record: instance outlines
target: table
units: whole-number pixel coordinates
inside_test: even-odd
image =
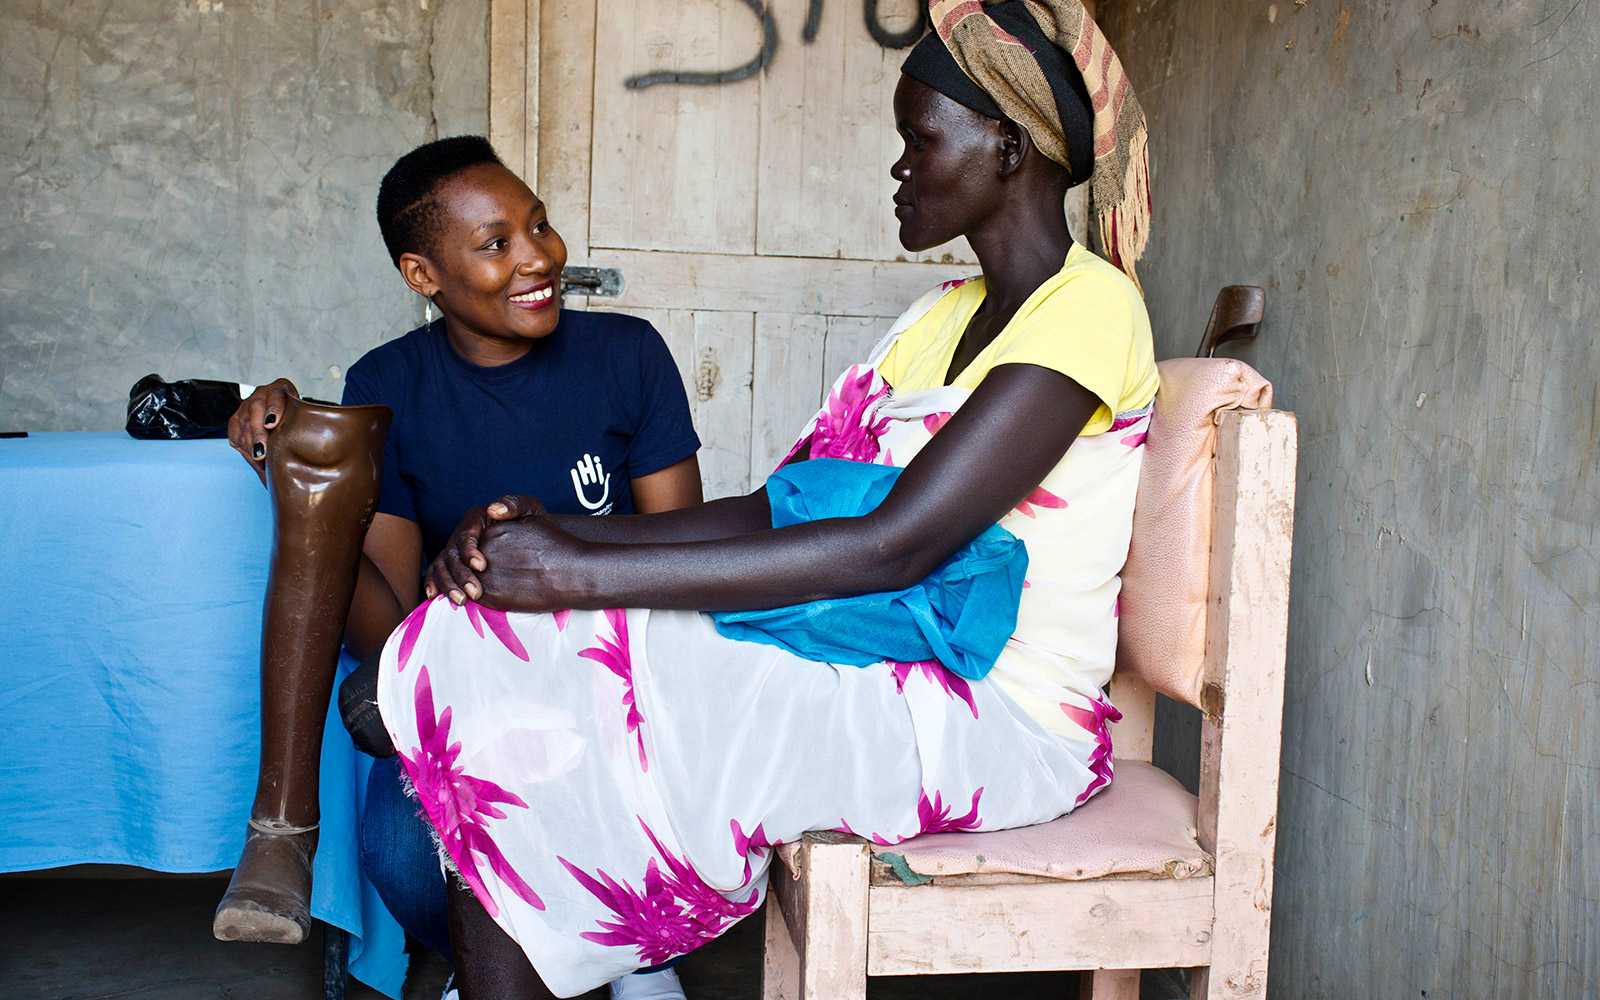
[[[7,581],[0,608],[0,871],[26,871],[82,863],[124,864],[167,872],[205,872],[232,868],[241,849],[254,788],[259,748],[259,640],[271,534],[269,499],[255,475],[224,441],[137,441],[122,433],[57,432],[0,441],[0,575]],[[321,764],[322,826],[314,868],[313,917],[350,932],[350,972],[390,997],[399,997],[405,969],[403,933],[360,873],[356,830],[370,759],[354,751],[334,709],[330,711]]]

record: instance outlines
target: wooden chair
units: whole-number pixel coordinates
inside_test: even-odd
[[[1133,550],[1124,577],[1118,663],[1109,694],[1124,717],[1112,730],[1117,756],[1113,783],[1066,818],[1018,831],[928,835],[885,849],[841,834],[815,833],[780,849],[770,875],[762,991],[767,1000],[862,1000],[868,976],[1080,969],[1082,997],[1136,1000],[1143,968],[1190,968],[1191,998],[1257,997],[1265,994],[1271,908],[1296,449],[1294,416],[1270,407],[1270,385],[1237,360],[1186,359],[1161,363],[1163,383],[1141,480]],[[1199,798],[1151,764],[1156,689],[1194,705],[1203,712]],[[1178,465],[1205,479],[1214,466],[1214,485],[1163,481]],[[1221,383],[1234,384],[1232,401],[1198,399]],[[1192,450],[1187,460],[1174,460],[1171,450]],[[1186,573],[1194,601],[1180,594]],[[1187,548],[1195,565],[1178,566]],[[1163,446],[1168,460],[1151,461]]]

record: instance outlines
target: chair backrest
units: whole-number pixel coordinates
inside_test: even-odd
[[[1122,573],[1117,672],[1135,674],[1157,691],[1199,707],[1206,678],[1206,625],[1211,573],[1212,522],[1217,428],[1221,413],[1237,409],[1255,410],[1271,408],[1272,385],[1250,366],[1233,359],[1190,358],[1159,362],[1160,382],[1142,464],[1128,558]]]

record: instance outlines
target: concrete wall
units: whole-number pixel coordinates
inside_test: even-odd
[[[1591,290],[1599,242],[1593,232],[1600,14],[1573,0],[1343,0],[1117,0],[1100,10],[1152,117],[1157,229],[1143,274],[1163,356],[1190,352],[1218,285],[1247,281],[1270,290],[1262,340],[1236,352],[1275,380],[1280,405],[1300,413],[1302,444],[1271,991],[1280,997],[1580,997],[1600,992],[1600,481],[1600,358]],[[0,429],[118,428],[128,385],[147,372],[256,381],[288,373],[309,393],[335,398],[342,388],[330,372],[420,317],[382,250],[371,208],[378,178],[397,154],[432,136],[486,128],[486,0],[41,0],[0,0]]]
[[[1191,352],[1218,286],[1248,282],[1268,288],[1268,313],[1259,344],[1236,351],[1276,382],[1279,406],[1300,413],[1301,450],[1270,992],[1277,997],[1572,998],[1600,993],[1600,499],[1595,204],[1600,10],[1571,0],[1342,0],[1121,0],[1100,10],[1153,122],[1155,237],[1142,272],[1162,356]]]
[[[308,394],[337,400],[343,385],[335,375],[370,347],[420,322],[421,304],[405,289],[382,247],[373,211],[379,178],[399,154],[437,135],[487,131],[487,0],[0,0],[0,339],[0,430],[116,429],[123,424],[128,387],[144,373],[258,382],[287,374]]]

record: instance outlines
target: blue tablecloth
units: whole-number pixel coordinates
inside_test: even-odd
[[[0,652],[0,871],[23,871],[81,863],[126,864],[172,873],[230,869],[241,849],[254,788],[259,746],[259,641],[271,532],[268,497],[254,474],[224,441],[140,442],[119,433],[45,433],[0,444]],[[315,863],[313,916],[351,931],[351,973],[389,996],[398,997],[404,975],[403,934],[360,872],[356,830],[370,760],[355,752],[332,710],[320,765],[322,825]]]

